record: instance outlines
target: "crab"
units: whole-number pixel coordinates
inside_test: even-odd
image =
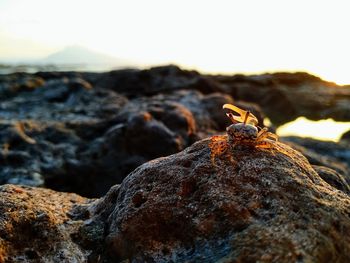
[[[268,149],[273,148],[274,142],[278,140],[278,136],[270,132],[269,133],[267,128],[260,128],[258,125],[258,119],[249,111],[243,110],[238,107],[231,104],[224,104],[222,109],[228,109],[238,114],[237,116],[230,112],[225,114],[229,117],[233,124],[226,128],[227,136],[213,136],[209,145],[211,152],[211,160],[214,164],[216,156],[222,155],[226,153],[229,149],[233,149],[237,146],[241,146],[249,148],[263,148]],[[231,160],[233,155],[230,155]]]

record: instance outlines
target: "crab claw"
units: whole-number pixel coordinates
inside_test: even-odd
[[[227,115],[226,116],[231,120],[233,124],[240,123],[244,122],[243,121],[241,117],[242,116],[236,116],[230,112],[225,114]]]
[[[228,115],[228,114],[226,115],[233,121],[250,124],[255,126],[258,124],[258,120],[253,114],[248,111],[243,110],[231,104],[224,104],[223,107],[223,109],[229,109],[239,114],[241,116],[236,116],[232,114]],[[248,113],[248,117],[247,115]]]

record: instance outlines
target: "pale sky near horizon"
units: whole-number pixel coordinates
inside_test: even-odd
[[[124,0],[0,0],[0,59],[21,59],[44,57],[68,45],[80,45],[100,52],[146,64],[173,63],[207,72],[237,73],[253,73],[271,71],[307,71],[340,84],[350,84],[350,37],[349,33],[350,19],[349,10],[350,2],[346,0],[267,0],[217,1],[183,0],[172,1],[162,0]]]

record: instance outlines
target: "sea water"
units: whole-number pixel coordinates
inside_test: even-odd
[[[291,122],[285,124],[279,127],[276,132],[280,136],[290,136],[311,137],[315,139],[331,141],[338,142],[343,133],[350,130],[350,122],[338,122],[331,119],[325,119],[317,121],[313,121],[308,119],[304,117],[300,117],[295,120]]]

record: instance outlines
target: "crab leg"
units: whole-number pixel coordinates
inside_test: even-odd
[[[209,146],[210,150],[211,150],[210,157],[212,164],[215,165],[215,157],[223,154],[227,151],[228,147],[227,141],[223,138],[220,136],[213,136],[208,146]]]
[[[256,147],[261,148],[268,149],[272,149],[274,147],[274,143],[273,145],[272,141],[271,141],[261,140],[263,141],[259,141],[256,146]]]
[[[269,130],[265,127],[262,129],[261,129],[257,135],[258,140],[259,138],[260,137],[268,131]]]
[[[257,137],[257,141],[260,142],[264,140],[265,139],[270,139],[275,141],[279,140],[278,139],[277,135],[274,134],[270,132],[269,133],[266,127],[264,128],[258,133]]]
[[[278,136],[277,135],[270,132],[268,132],[268,137],[266,138],[271,139],[275,141],[278,141]]]

